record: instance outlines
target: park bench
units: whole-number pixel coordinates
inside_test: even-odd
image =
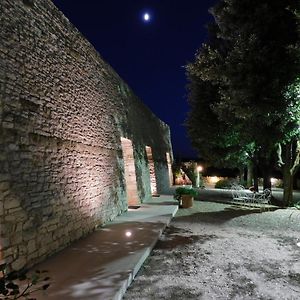
[[[233,201],[239,204],[241,204],[247,206],[254,206],[258,204],[262,206],[266,205],[264,204],[269,204],[271,199],[271,191],[268,189],[266,189],[262,192],[253,192],[244,188],[242,185],[233,184],[231,188]]]

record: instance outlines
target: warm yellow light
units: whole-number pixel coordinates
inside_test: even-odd
[[[197,170],[199,172],[203,171],[203,167],[200,165],[198,165]]]
[[[211,176],[213,177],[209,177],[209,180],[210,182],[215,184],[215,183],[219,181],[219,178],[216,176]]]

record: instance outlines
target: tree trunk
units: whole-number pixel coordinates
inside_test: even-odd
[[[253,184],[253,164],[249,159],[247,166],[247,186],[248,188],[252,186]]]
[[[239,178],[240,184],[242,184],[243,186],[244,182],[244,176],[245,172],[244,168],[239,168]]]
[[[288,167],[284,167],[283,182],[283,186],[284,192],[283,197],[284,205],[287,206],[291,206],[293,203],[293,176],[290,171],[290,168]]]
[[[271,179],[270,177],[271,169],[269,165],[264,165],[263,168],[264,168],[263,171],[263,187],[264,191],[266,189],[270,189],[271,191]]]
[[[283,187],[284,191],[283,196],[283,201],[285,206],[289,206],[292,205],[293,201],[293,175],[292,171],[293,157],[293,144],[292,142],[285,145],[285,154],[284,152],[285,157],[283,169]]]
[[[253,175],[254,187],[254,191],[258,192],[258,171],[257,166],[254,162],[253,169]]]
[[[300,140],[298,140],[294,139],[285,145],[284,152],[285,159],[283,167],[283,176],[284,194],[283,199],[285,207],[286,206],[292,206],[293,204],[293,178],[297,171],[299,167],[300,163]]]
[[[192,186],[195,187],[196,187],[197,183],[196,184],[196,179],[195,164],[193,164],[187,167],[186,167],[183,163],[181,167],[182,169],[186,175],[190,180],[192,182]]]

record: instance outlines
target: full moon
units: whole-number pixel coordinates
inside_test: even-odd
[[[145,22],[148,22],[150,20],[150,16],[149,13],[144,13],[143,18]]]

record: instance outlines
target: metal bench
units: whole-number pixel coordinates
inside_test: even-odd
[[[246,189],[245,188],[244,186],[235,184],[231,186],[232,197],[234,202],[247,206],[254,206],[257,204],[263,205],[264,206],[265,204],[269,204],[271,199],[271,191],[268,189],[266,189],[262,192],[252,192]]]
[[[262,191],[264,192],[254,192],[253,203],[262,204],[270,204],[272,194],[270,189],[266,189]]]

